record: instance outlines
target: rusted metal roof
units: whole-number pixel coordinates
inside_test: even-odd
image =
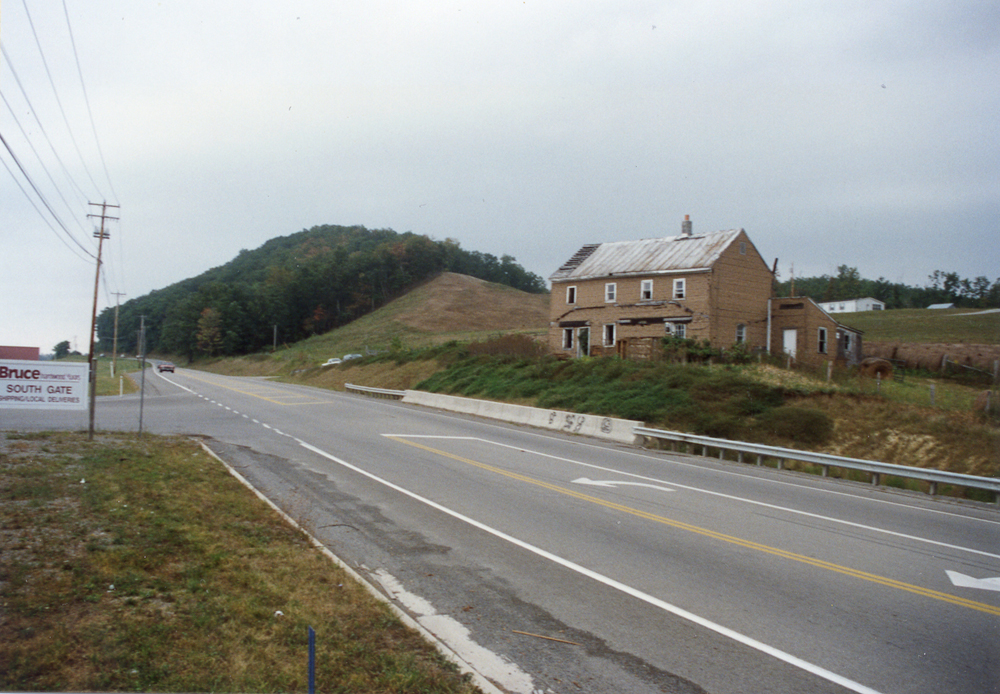
[[[550,281],[586,280],[600,277],[675,273],[685,271],[707,270],[715,263],[728,245],[734,241],[743,229],[712,232],[698,235],[602,243],[585,245],[550,277]]]

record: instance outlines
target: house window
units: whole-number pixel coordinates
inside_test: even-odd
[[[574,345],[574,332],[572,328],[564,328],[563,331],[562,345],[563,349],[573,349]]]
[[[612,303],[616,301],[616,283],[606,283],[605,288],[605,301],[608,303]]]
[[[614,346],[616,338],[616,325],[612,323],[610,324],[604,324],[603,341],[604,346]]]
[[[577,288],[575,286],[567,287],[566,298],[566,302],[569,306],[576,303],[576,292]]]
[[[736,336],[735,343],[742,343],[746,341],[746,328],[745,324],[738,324],[736,328]]]
[[[673,285],[673,299],[684,299],[686,287],[685,286],[685,279],[675,279]]]
[[[653,296],[653,280],[642,280],[641,283],[640,296],[640,300],[651,300]]]
[[[817,343],[818,347],[818,352],[823,354],[827,353],[827,344],[828,336],[827,329],[821,326],[818,330],[818,339]]]
[[[844,342],[843,340],[844,347],[844,351],[849,354],[852,349],[852,337],[851,333],[845,332],[844,335]]]
[[[686,327],[684,323],[673,323],[665,322],[666,334],[683,340],[686,336]]]
[[[740,254],[742,255],[746,255],[746,242],[740,242],[739,249]]]

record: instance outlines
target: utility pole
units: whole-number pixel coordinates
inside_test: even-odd
[[[105,223],[107,219],[117,220],[118,218],[107,215],[107,207],[116,208],[120,206],[103,203],[87,203],[93,206],[101,206],[101,214],[88,214],[87,217],[101,218],[101,226],[99,231],[95,231],[94,236],[99,240],[95,279],[94,296],[91,326],[90,330],[88,363],[90,367],[90,396],[88,440],[92,442],[94,435],[96,389],[97,372],[94,353],[95,349],[96,318],[98,294],[102,260],[103,239],[111,237],[105,230]]]
[[[144,393],[145,377],[146,336],[145,329],[145,315],[140,316],[141,322],[139,341],[140,346],[139,351],[139,362],[141,371],[139,426],[138,435],[142,437],[143,427]]]
[[[112,292],[116,297],[113,346],[112,367],[112,378],[116,373],[116,361],[118,352],[117,347],[118,325],[119,307],[120,297],[126,295],[124,292]]]

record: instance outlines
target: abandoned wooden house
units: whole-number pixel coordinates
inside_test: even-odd
[[[713,348],[726,349],[743,342],[753,352],[785,351],[799,361],[813,362],[843,360],[851,364],[860,359],[860,333],[839,324],[811,300],[799,298],[785,305],[773,296],[774,274],[743,229],[694,234],[690,218],[685,219],[679,236],[584,245],[549,278],[552,283],[549,342],[552,352],[580,356],[616,355],[625,358],[651,359],[666,335],[708,342]]]

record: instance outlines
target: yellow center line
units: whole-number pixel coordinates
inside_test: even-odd
[[[285,402],[250,391],[232,387],[207,378],[203,378],[185,373],[184,376],[228,390],[260,399],[275,404],[285,406],[295,406],[321,404],[332,404],[331,400],[317,400],[294,403]],[[304,398],[308,395],[290,394],[281,394],[276,397],[289,398]],[[269,388],[276,392],[281,392],[277,389]]]
[[[571,497],[675,528],[717,540],[870,582],[994,615],[1000,616],[1000,607],[966,599],[946,593],[914,585],[777,548],[689,524],[613,502],[517,473],[502,469],[395,436],[387,436],[393,440],[435,454],[513,479],[538,486]]]

